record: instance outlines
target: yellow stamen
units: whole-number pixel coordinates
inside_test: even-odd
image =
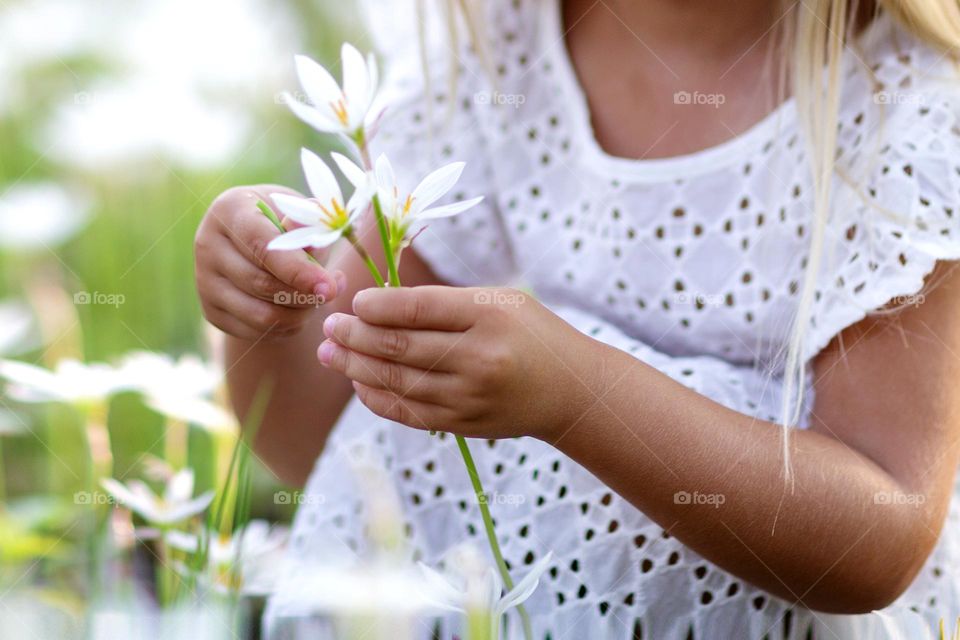
[[[402,215],[404,216],[408,215],[411,209],[414,199],[412,195],[408,195],[404,203],[402,210]]]
[[[345,97],[342,96],[339,100],[330,103],[330,106],[336,116],[342,125],[345,126],[348,124],[348,116]]]
[[[344,206],[335,198],[331,198],[328,206],[318,202],[317,203],[325,217],[324,224],[332,230],[337,230],[345,226],[349,223],[349,216]]]

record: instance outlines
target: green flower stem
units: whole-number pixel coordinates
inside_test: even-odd
[[[479,474],[468,445],[464,437],[455,433],[455,439],[464,461],[465,466],[477,499],[489,545],[507,591],[511,590],[514,585],[500,547],[495,531],[495,526],[487,502],[487,498],[480,479]],[[524,606],[520,604],[517,609],[522,621],[525,636],[526,640],[532,640],[532,628],[529,616]]]
[[[284,234],[287,230],[283,226],[280,220],[269,206],[262,200],[257,200],[257,206],[263,215],[269,220]],[[304,253],[310,260],[316,264],[320,264],[316,258],[305,249],[304,248]]]
[[[463,459],[467,472],[476,495],[490,549],[495,559],[500,574],[507,591],[511,590],[514,584],[511,578],[499,544],[481,480],[467,442],[461,435],[454,435]],[[401,287],[397,268],[397,261],[387,224],[377,194],[372,199],[376,219],[387,261],[389,282],[391,287]],[[366,139],[362,131],[356,138],[362,161],[368,171],[372,169],[372,165]],[[523,604],[516,606],[521,619],[526,640],[533,640],[531,620]],[[496,632],[499,638],[499,628]]]
[[[373,207],[387,262],[389,283],[391,287],[401,287],[393,248],[385,217],[382,210],[378,195],[374,195],[372,199]]]
[[[378,287],[384,287],[385,283],[380,273],[378,268],[368,253],[356,237],[352,230],[343,235],[351,244],[366,265]]]

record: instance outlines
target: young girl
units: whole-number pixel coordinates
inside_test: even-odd
[[[457,218],[432,222],[403,256],[401,289],[376,290],[352,251],[315,252],[321,267],[299,252],[266,252],[276,232],[254,205],[281,188],[267,185],[233,188],[215,201],[196,235],[197,279],[207,318],[227,333],[230,388],[241,416],[264,377],[274,380],[272,399],[257,439],[259,453],[286,481],[308,483],[295,526],[293,566],[271,608],[275,631],[297,616],[292,597],[309,576],[309,560],[345,559],[369,550],[363,493],[350,478],[350,461],[360,455],[384,465],[401,498],[406,536],[415,556],[434,566],[464,539],[484,549],[483,528],[450,432],[470,436],[506,557],[516,575],[551,550],[554,562],[527,605],[537,639],[922,637],[960,614],[959,501],[954,485],[960,430],[960,271],[960,100],[953,55],[960,44],[960,8],[954,0],[847,1],[689,0],[490,0],[416,14],[412,2],[381,3],[370,15],[389,67],[386,85],[392,107],[384,116],[373,152],[386,150],[409,188],[440,162],[467,161],[456,198],[485,194],[484,204]],[[375,231],[366,239],[371,254],[379,254]]]

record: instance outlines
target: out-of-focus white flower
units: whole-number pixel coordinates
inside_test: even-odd
[[[7,394],[14,399],[24,402],[64,402],[75,404],[102,402],[115,393],[127,388],[127,384],[118,374],[116,369],[101,363],[84,364],[75,360],[66,359],[58,362],[53,371],[47,369],[15,360],[0,360],[0,377],[8,382]]]
[[[28,307],[20,302],[12,301],[0,301],[0,354],[9,354],[25,350],[29,347],[30,336],[33,323],[33,317]]]
[[[68,239],[82,227],[89,217],[89,205],[85,198],[71,193],[60,185],[50,182],[16,184],[0,196],[0,247],[12,249],[34,249],[47,247],[58,244]]]
[[[399,244],[414,221],[453,216],[469,209],[484,200],[482,196],[467,200],[434,207],[430,207],[453,188],[458,180],[465,166],[463,162],[451,163],[427,175],[410,193],[405,196],[398,185],[392,165],[385,155],[380,155],[375,162],[375,176],[378,197],[384,214],[390,224],[392,241]]]
[[[367,565],[343,566],[317,565],[302,574],[308,576],[305,581],[297,581],[296,585],[284,585],[284,602],[299,611],[329,614],[342,617],[361,616],[404,617],[439,611],[438,603],[443,602],[441,594],[433,592],[433,588],[422,576],[406,567],[387,562],[380,562]],[[285,592],[290,586],[295,586],[290,593]]]
[[[449,557],[451,566],[447,576],[443,575],[422,563],[418,563],[426,580],[430,585],[432,594],[441,594],[437,605],[446,609],[465,613],[488,612],[491,617],[491,627],[495,638],[499,636],[502,616],[510,609],[519,606],[531,596],[539,585],[540,577],[548,569],[553,553],[549,552],[530,567],[529,572],[507,593],[503,594],[503,583],[498,572],[481,560],[479,555],[470,547],[455,550]]]
[[[223,374],[218,366],[205,362],[195,355],[185,355],[176,360],[165,354],[141,351],[128,354],[121,363],[117,371],[130,388],[143,394],[146,404],[158,412],[169,417],[215,430],[236,431],[236,422],[232,415],[208,398],[222,384]]]
[[[211,531],[207,551],[207,567],[208,574],[205,578],[216,591],[223,593],[237,589],[243,594],[265,596],[273,592],[280,573],[280,566],[290,531],[284,526],[271,524],[263,520],[253,520],[232,535],[222,535]],[[166,533],[165,540],[170,546],[194,554],[199,545],[197,536],[173,530]]]
[[[271,194],[271,198],[285,216],[304,226],[285,233],[273,239],[268,245],[269,249],[282,250],[299,249],[310,247],[321,248],[331,245],[341,237],[351,232],[354,224],[369,202],[372,192],[371,182],[360,177],[366,175],[360,168],[344,156],[334,153],[333,157],[349,180],[359,182],[349,200],[345,201],[338,183],[332,171],[318,156],[304,148],[301,154],[303,171],[314,198],[302,198],[281,193]]]
[[[128,162],[151,161],[157,157],[195,169],[205,169],[236,161],[242,153],[252,127],[251,117],[240,108],[212,105],[190,88],[172,83],[164,84],[141,78],[135,81],[95,86],[75,94],[73,100],[56,111],[40,143],[55,158],[63,163],[88,169],[123,168]]]
[[[134,480],[124,484],[112,478],[101,479],[102,486],[119,502],[140,516],[150,524],[163,529],[203,512],[213,500],[215,492],[211,490],[193,499],[194,481],[193,469],[185,468],[176,473],[166,484],[163,496],[158,496],[142,481]]]
[[[340,133],[355,141],[372,124],[371,107],[375,100],[378,83],[378,73],[376,61],[372,53],[365,59],[356,48],[345,42],[341,50],[341,62],[343,79],[342,87],[324,67],[308,57],[301,55],[295,57],[297,72],[302,88],[312,103],[308,105],[287,94],[286,99],[292,111],[308,124],[323,133]]]

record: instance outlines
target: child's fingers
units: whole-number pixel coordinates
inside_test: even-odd
[[[464,331],[472,326],[479,311],[471,289],[440,286],[422,286],[410,288],[367,289],[359,292],[353,299],[353,309],[357,316],[369,324],[417,329],[433,329],[445,331]]]
[[[315,307],[324,302],[315,294],[304,294],[278,279],[270,272],[259,268],[235,251],[224,252],[221,257],[219,267],[220,273],[227,278],[240,290],[252,296],[271,303],[293,308],[304,308]]]
[[[323,365],[367,386],[393,392],[399,395],[427,402],[441,402],[451,397],[456,397],[456,390],[453,377],[443,373],[427,371],[380,359],[352,351],[330,340],[325,340],[318,349],[318,358]]]
[[[453,369],[447,365],[457,354],[456,347],[464,337],[465,333],[424,330],[415,331],[371,325],[351,315],[337,313],[329,316],[324,323],[324,333],[329,338],[353,351],[388,360],[420,369],[436,371],[450,371]]]
[[[238,250],[256,266],[266,270],[279,280],[302,293],[323,296],[326,301],[332,299],[337,294],[337,284],[334,276],[321,266],[310,260],[306,253],[301,250],[275,251],[267,248],[270,241],[281,233],[254,205],[248,215],[238,217],[229,231],[229,236]]]
[[[274,304],[252,296],[242,291],[224,277],[216,285],[216,293],[209,296],[210,305],[242,323],[254,338],[265,336],[285,336],[294,334],[302,328],[311,313],[311,309],[294,309]]]
[[[441,407],[409,398],[399,396],[391,392],[370,387],[355,381],[353,385],[359,399],[370,411],[379,416],[411,427],[423,430],[446,428],[450,423],[445,410]]]

